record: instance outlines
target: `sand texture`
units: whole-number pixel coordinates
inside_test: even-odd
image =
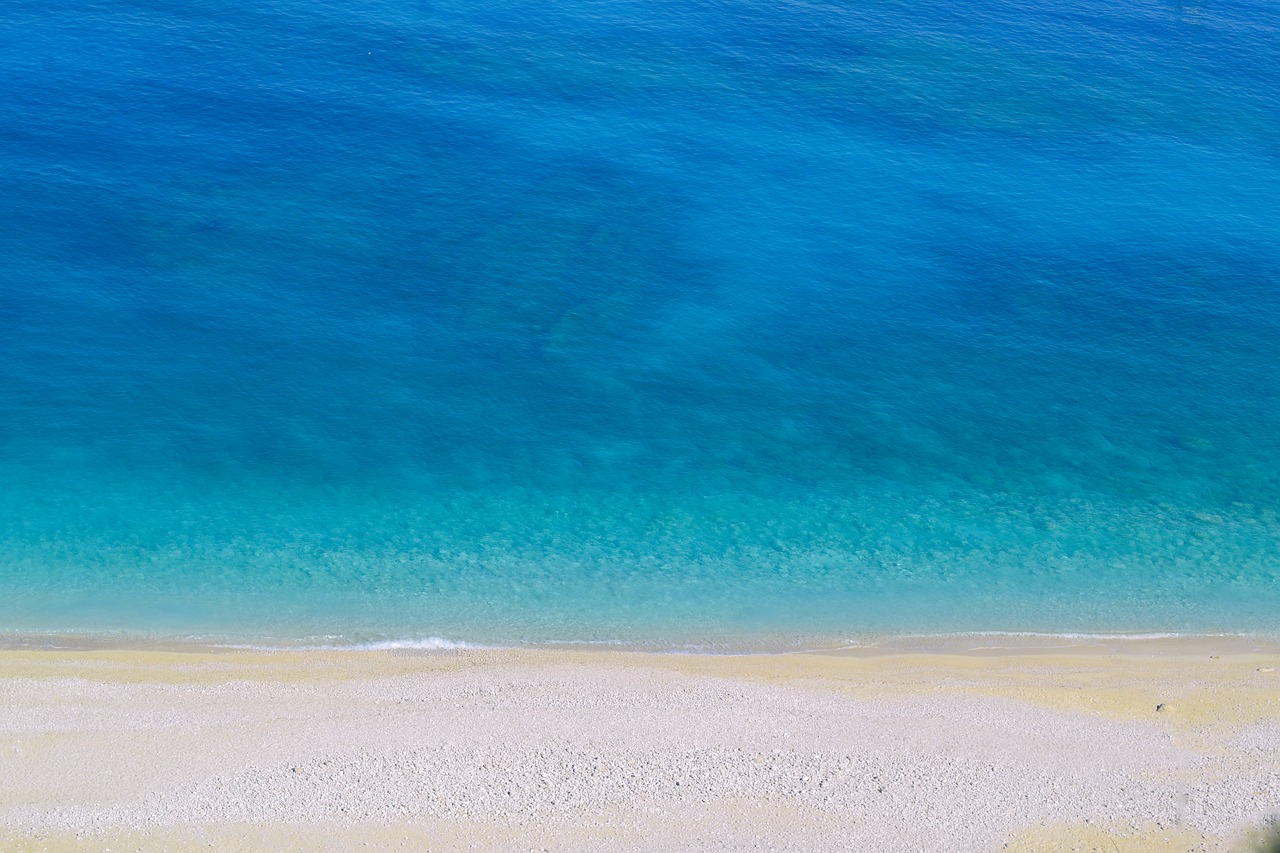
[[[401,652],[72,650],[0,650],[0,849],[111,849],[316,850],[391,849],[1200,850],[1246,850],[1244,835],[1280,811],[1280,655],[1274,647],[1243,641],[1020,649],[875,650],[759,656],[670,655],[542,650]]]

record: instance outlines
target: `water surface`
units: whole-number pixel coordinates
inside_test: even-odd
[[[613,641],[681,645],[925,631],[1278,631],[1280,624],[1280,15],[1271,4],[1243,2],[834,2],[322,2],[10,0],[0,25],[0,321],[0,628],[14,632],[130,632],[272,640],[444,637],[475,642]]]

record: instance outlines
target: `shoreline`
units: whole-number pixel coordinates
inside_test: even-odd
[[[338,850],[359,847],[618,849],[871,849],[1048,850],[1086,849],[1231,851],[1280,809],[1280,645],[1236,637],[1109,639],[1056,647],[1018,635],[1016,647],[884,647],[752,655],[672,654],[604,649],[291,650],[110,648],[0,649],[0,823],[0,848],[27,850],[87,850],[118,843],[137,849]]]
[[[434,636],[319,643],[314,637],[273,641],[235,639],[219,635],[178,636],[141,633],[62,632],[0,632],[0,651],[155,651],[181,653],[279,652],[284,653],[425,653],[459,651],[490,652],[573,652],[728,657],[775,656],[814,654],[860,656],[914,654],[998,655],[1011,654],[1198,654],[1206,651],[1219,654],[1280,654],[1280,632],[1096,632],[976,631],[890,634],[886,633],[842,637],[806,638],[809,642],[747,644],[741,641],[687,645],[604,640],[505,644],[464,641]]]

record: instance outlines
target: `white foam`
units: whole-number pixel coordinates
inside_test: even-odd
[[[336,649],[379,650],[435,650],[488,649],[495,647],[460,641],[456,641],[441,637],[425,637],[427,638],[377,641],[330,647]]]
[[[361,641],[343,641],[341,636],[327,637],[313,637],[312,640],[334,640],[335,642],[261,642],[251,643],[213,642],[209,644],[220,648],[265,651],[384,651],[407,650],[434,651],[459,650],[490,650],[502,647],[448,639],[436,636],[432,637]]]

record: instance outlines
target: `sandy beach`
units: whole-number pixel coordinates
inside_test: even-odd
[[[1246,850],[1250,835],[1280,811],[1280,650],[1275,643],[1238,638],[1101,641],[970,637],[798,654],[731,656],[561,650],[263,651],[185,648],[10,648],[0,652],[0,843],[4,850],[688,849],[921,850]]]

